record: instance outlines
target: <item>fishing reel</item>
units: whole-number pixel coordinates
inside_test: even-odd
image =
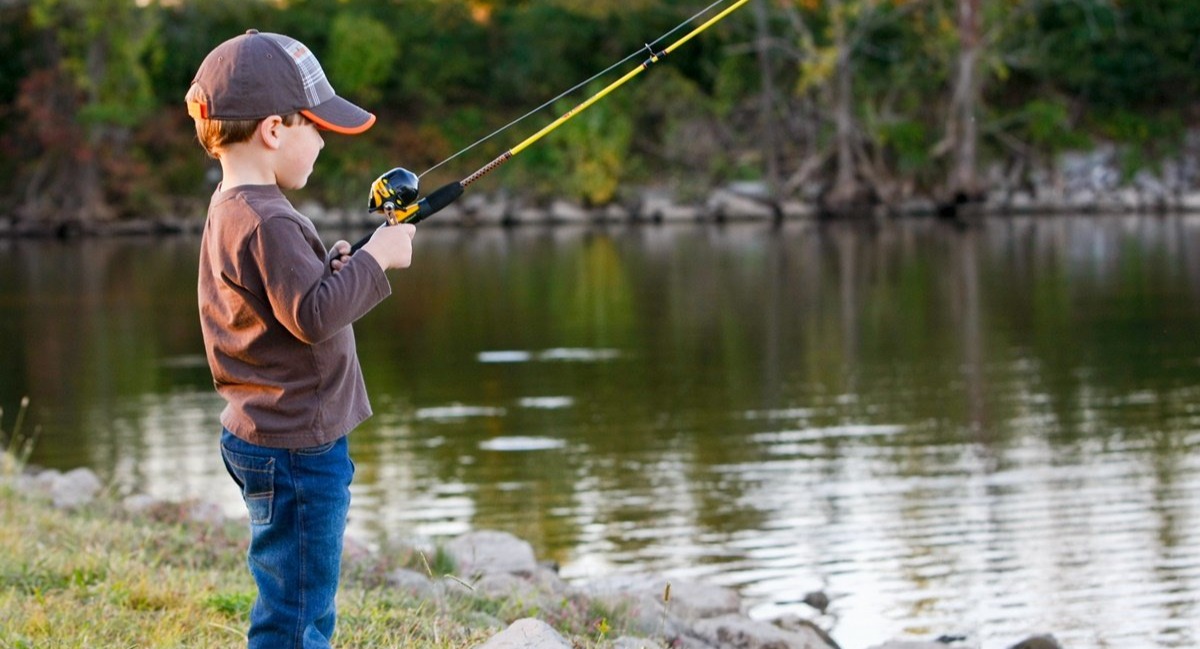
[[[372,183],[368,203],[368,212],[382,212],[386,216],[388,225],[396,225],[396,211],[405,209],[417,199],[419,192],[419,177],[411,171],[400,167],[396,167],[380,176]]]

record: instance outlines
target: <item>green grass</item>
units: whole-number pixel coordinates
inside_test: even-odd
[[[103,499],[77,511],[64,512],[37,498],[16,493],[11,487],[12,467],[21,463],[10,461],[0,472],[0,649],[97,647],[126,648],[242,647],[255,589],[244,562],[248,534],[238,522],[219,527],[180,520],[179,507],[165,506],[137,517]],[[453,649],[478,645],[517,618],[535,616],[558,628],[576,648],[601,648],[605,638],[615,637],[613,615],[586,602],[565,598],[556,610],[532,610],[520,602],[490,600],[469,594],[427,602],[381,586],[380,575],[369,570],[344,578],[339,595],[339,621],[335,647]],[[433,565],[445,564],[435,557]]]

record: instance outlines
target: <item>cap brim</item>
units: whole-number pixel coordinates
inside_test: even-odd
[[[356,105],[337,96],[311,109],[304,109],[299,111],[315,123],[319,128],[343,134],[353,135],[365,132],[374,124],[376,117]]]

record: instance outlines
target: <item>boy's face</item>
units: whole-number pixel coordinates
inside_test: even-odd
[[[279,129],[281,162],[276,170],[276,182],[282,189],[298,189],[305,186],[320,151],[325,143],[318,129],[311,121],[302,118],[292,126],[281,125]]]

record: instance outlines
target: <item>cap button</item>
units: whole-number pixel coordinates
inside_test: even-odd
[[[259,33],[259,30],[255,29],[248,29],[246,32],[247,35],[254,35]]]

